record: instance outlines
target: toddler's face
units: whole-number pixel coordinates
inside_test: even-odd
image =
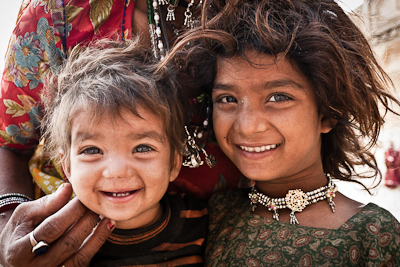
[[[82,203],[94,212],[117,221],[117,227],[123,229],[131,229],[146,226],[157,220],[161,215],[162,209],[159,202],[166,191],[169,183],[175,179],[180,169],[181,162],[179,154],[175,153],[174,163],[171,167],[171,149],[161,119],[147,110],[139,106],[138,111],[142,119],[125,109],[120,110],[121,116],[113,116],[105,114],[91,125],[92,119],[92,113],[81,112],[72,120],[70,166],[69,171],[63,166],[76,194]]]
[[[288,59],[281,59],[276,65],[272,56],[249,50],[247,54],[252,63],[263,65],[251,65],[241,57],[234,57],[230,59],[219,60],[212,94],[213,104],[213,122],[215,135],[222,150],[233,162],[246,177],[258,181],[270,181],[277,178],[294,177],[299,174],[306,175],[318,168],[322,168],[321,154],[321,133],[329,132],[331,128],[318,112],[312,86],[306,77],[292,65]]]

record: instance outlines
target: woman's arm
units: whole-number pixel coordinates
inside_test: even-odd
[[[0,195],[12,192],[17,193],[21,193],[33,198],[33,185],[31,176],[28,169],[28,162],[31,155],[20,155],[8,149],[0,148]],[[0,216],[0,227],[2,233],[6,227],[6,225],[10,218],[14,209],[11,209],[4,212]]]

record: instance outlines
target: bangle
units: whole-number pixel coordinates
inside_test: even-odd
[[[6,199],[10,197],[19,197],[27,200],[29,201],[33,200],[31,198],[23,194],[17,193],[9,193],[1,195],[0,196],[0,200]]]
[[[15,208],[20,204],[24,202],[30,201],[33,200],[29,197],[25,195],[17,193],[7,193],[9,194],[0,195],[0,213],[2,213],[8,210],[14,209]]]

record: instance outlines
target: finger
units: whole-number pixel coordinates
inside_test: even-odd
[[[28,218],[32,220],[32,222],[36,227],[40,223],[45,219],[58,211],[62,208],[67,204],[71,197],[72,191],[72,186],[67,183],[61,185],[58,190],[54,193],[43,197],[37,200],[29,202],[29,211]]]
[[[44,220],[40,225],[35,228],[34,232],[34,236],[37,241],[42,240],[48,243],[51,243],[58,239],[68,229],[78,220],[82,217],[82,216],[87,210],[87,208],[81,204],[79,200],[76,198],[69,202],[63,207],[58,211],[49,217]]]
[[[69,200],[72,193],[72,188],[70,184],[62,184],[55,194],[48,195],[43,197],[37,200],[22,203],[15,209],[10,220],[13,224],[18,225],[22,224],[26,227],[33,229],[41,222],[49,216],[56,212],[64,206]]]
[[[68,218],[64,218],[67,222],[63,222],[72,226],[64,233],[59,227],[55,232],[53,228],[59,223],[53,219],[55,218],[50,218],[46,220],[34,230],[35,238],[37,236],[41,236],[40,240],[44,240],[51,245],[49,250],[43,255],[39,256],[35,259],[45,266],[57,266],[73,255],[77,251],[88,235],[90,235],[94,228],[97,224],[99,216],[90,210],[86,210],[83,215],[71,223]],[[61,232],[62,235],[50,244],[47,240],[47,230],[51,229],[55,233]],[[61,211],[71,203],[83,205],[80,203],[78,199],[72,199]],[[57,213],[52,216],[58,216]],[[51,254],[51,257],[47,256]],[[63,219],[63,217],[59,218]]]
[[[16,251],[22,257],[36,257],[32,252],[32,247],[29,236],[30,232],[34,231],[34,237],[39,242],[42,240],[50,244],[65,232],[76,220],[80,218],[86,209],[80,202],[76,200],[70,202],[65,206],[71,195],[72,189],[70,185],[66,184],[56,193],[31,202],[24,203],[18,206],[12,217],[10,225],[14,226],[12,231],[13,235],[13,242],[8,249],[11,251]],[[36,226],[44,219],[45,219],[39,226]],[[46,219],[45,218],[50,215],[52,215]]]
[[[54,254],[66,255],[68,257],[64,257],[64,259],[68,258],[70,256],[78,250],[86,238],[90,235],[97,224],[99,217],[98,215],[89,210],[87,210],[81,218],[62,236],[57,241],[52,247],[53,253]]]
[[[76,253],[66,261],[64,263],[65,266],[88,266],[91,260],[101,247],[106,241],[109,236],[114,229],[116,224],[115,221],[104,218],[92,232],[87,238],[84,243]]]
[[[25,237],[20,239],[20,246],[27,246],[32,250],[32,246],[28,235],[32,230],[35,240],[38,242],[43,241],[49,244],[53,243],[56,240],[81,217],[87,209],[80,203],[78,199],[74,199],[69,202],[70,197],[72,190],[71,186],[69,184],[65,184],[57,193],[39,199],[39,204],[34,205],[32,208],[34,215],[30,215],[32,221],[47,218],[35,228],[36,223],[33,224],[31,229],[22,229],[25,233]],[[42,205],[43,211],[39,210]],[[52,215],[46,218],[45,215]]]
[[[67,230],[69,226],[82,215],[86,209],[80,202],[74,201],[68,202],[72,193],[72,188],[70,184],[64,184],[55,194],[49,195],[36,200],[20,204],[15,210],[11,218],[9,225],[14,225],[14,235],[21,237],[19,242],[27,246],[31,246],[29,239],[29,233],[35,230],[34,236],[36,240],[43,240],[50,243],[56,239]]]

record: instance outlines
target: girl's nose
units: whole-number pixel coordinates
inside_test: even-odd
[[[239,110],[237,118],[235,122],[235,131],[236,131],[245,136],[249,136],[266,131],[268,128],[268,124],[267,117],[264,110],[260,107],[255,106],[250,104],[245,104],[245,102]]]

